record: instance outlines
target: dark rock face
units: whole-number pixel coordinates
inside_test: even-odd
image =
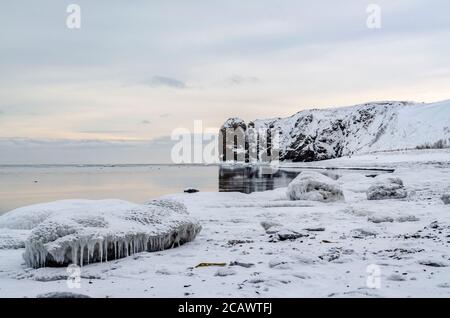
[[[247,124],[240,118],[229,118],[221,128],[221,161],[231,161],[246,162],[261,161],[261,153],[270,153],[275,147],[274,138],[279,136],[279,159],[283,161],[303,162],[325,160],[375,150],[395,150],[393,149],[383,149],[389,146],[390,136],[398,136],[397,126],[399,110],[415,104],[407,102],[379,102],[358,105],[349,107],[330,109],[316,109],[302,111],[290,117],[265,120],[255,120]],[[229,133],[235,129],[235,135]]]
[[[224,124],[221,128],[219,134],[220,161],[232,161],[247,162],[248,158],[247,153],[248,153],[247,130],[247,125],[242,119],[238,118],[229,118]]]

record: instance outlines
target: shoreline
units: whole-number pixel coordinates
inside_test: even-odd
[[[449,206],[444,204],[439,197],[450,191],[450,152],[446,152],[447,159],[441,165],[442,153],[429,152],[425,162],[413,154],[394,164],[396,170],[392,175],[403,179],[408,193],[407,199],[368,201],[365,192],[374,179],[353,171],[342,171],[337,180],[343,189],[345,197],[343,202],[326,203],[310,201],[288,201],[285,188],[251,194],[219,192],[180,193],[161,197],[185,203],[191,216],[199,220],[203,228],[194,241],[172,249],[153,253],[144,252],[111,262],[90,264],[81,268],[81,288],[69,290],[66,283],[68,276],[66,268],[27,269],[23,264],[22,249],[0,249],[0,297],[32,297],[51,292],[73,292],[95,297],[214,297],[392,297],[450,297],[450,244],[445,236],[450,235],[450,219]],[[266,232],[260,223],[268,220],[279,223],[285,228],[304,234],[302,238],[280,241]],[[375,264],[380,270],[381,288],[371,288],[366,285],[367,267]],[[199,263],[226,263],[225,272],[218,266],[196,267]],[[376,163],[390,162],[389,155],[379,156]],[[339,165],[359,159],[355,157],[351,159],[336,159]],[[359,158],[362,165],[371,163],[367,156]],[[247,267],[231,264],[252,264]]]

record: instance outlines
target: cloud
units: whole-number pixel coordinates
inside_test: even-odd
[[[232,84],[237,85],[239,85],[247,83],[257,83],[261,81],[256,77],[252,76],[233,75],[233,76],[229,78],[229,82]]]
[[[125,164],[134,163],[138,164],[159,163],[171,163],[171,150],[175,142],[170,139],[170,136],[167,136],[148,141],[130,141],[108,140],[80,140],[46,139],[10,138],[0,138],[0,165],[3,164]]]
[[[183,89],[187,88],[187,85],[182,81],[174,78],[163,76],[155,76],[148,80],[143,83],[152,87],[166,87],[178,89]]]
[[[88,134],[119,134],[130,133],[130,131],[124,130],[82,130],[84,131],[79,131],[79,133]]]

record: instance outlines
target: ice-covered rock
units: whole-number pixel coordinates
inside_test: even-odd
[[[0,249],[15,249],[24,248],[25,246],[25,241],[30,231],[26,230],[18,230],[5,228],[1,228],[0,231]]]
[[[344,197],[342,189],[336,181],[320,173],[312,171],[304,171],[295,178],[289,185],[287,189],[287,197],[291,200],[307,200],[327,202],[342,200],[344,200]]]
[[[74,263],[80,265],[125,257],[143,251],[156,251],[174,247],[193,240],[201,229],[199,223],[187,214],[186,209],[181,203],[165,201],[153,201],[142,205],[120,200],[66,200],[43,204],[35,205],[14,210],[0,217],[0,227],[17,228],[32,228],[31,232],[26,241],[24,257],[27,265],[31,267],[58,266]]]
[[[270,260],[268,264],[270,268],[281,269],[289,269],[291,268],[289,264],[290,263],[289,261],[285,259],[277,258],[278,259],[274,259]]]
[[[450,204],[450,194],[446,194],[442,195],[441,199],[444,203],[445,204],[447,205]]]
[[[238,273],[234,270],[229,268],[221,268],[216,271],[215,276],[216,276],[222,277],[229,276],[237,274]]]
[[[248,268],[255,266],[255,264],[253,263],[248,263],[237,261],[233,261],[228,265],[233,266],[237,266],[241,267]]]
[[[395,221],[400,223],[411,222],[416,222],[420,220],[419,218],[413,215],[403,215],[405,216],[400,216],[395,219]]]
[[[299,233],[295,231],[290,230],[285,228],[281,229],[277,232],[278,239],[281,241],[290,240],[294,240],[302,237],[306,237],[309,235],[305,234]]]
[[[394,219],[392,217],[388,216],[385,216],[376,215],[368,217],[368,221],[374,223],[390,223],[394,222]]]
[[[265,231],[269,230],[271,228],[276,227],[280,227],[282,226],[279,222],[271,220],[265,220],[260,223],[262,227],[263,227]]]
[[[404,187],[403,182],[400,178],[381,175],[375,178],[375,182],[366,192],[368,200],[399,199],[407,197],[407,192]]]

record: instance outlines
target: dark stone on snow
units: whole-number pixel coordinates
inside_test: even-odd
[[[184,192],[187,193],[195,193],[199,192],[199,190],[192,188],[187,188],[189,189],[185,189]]]

